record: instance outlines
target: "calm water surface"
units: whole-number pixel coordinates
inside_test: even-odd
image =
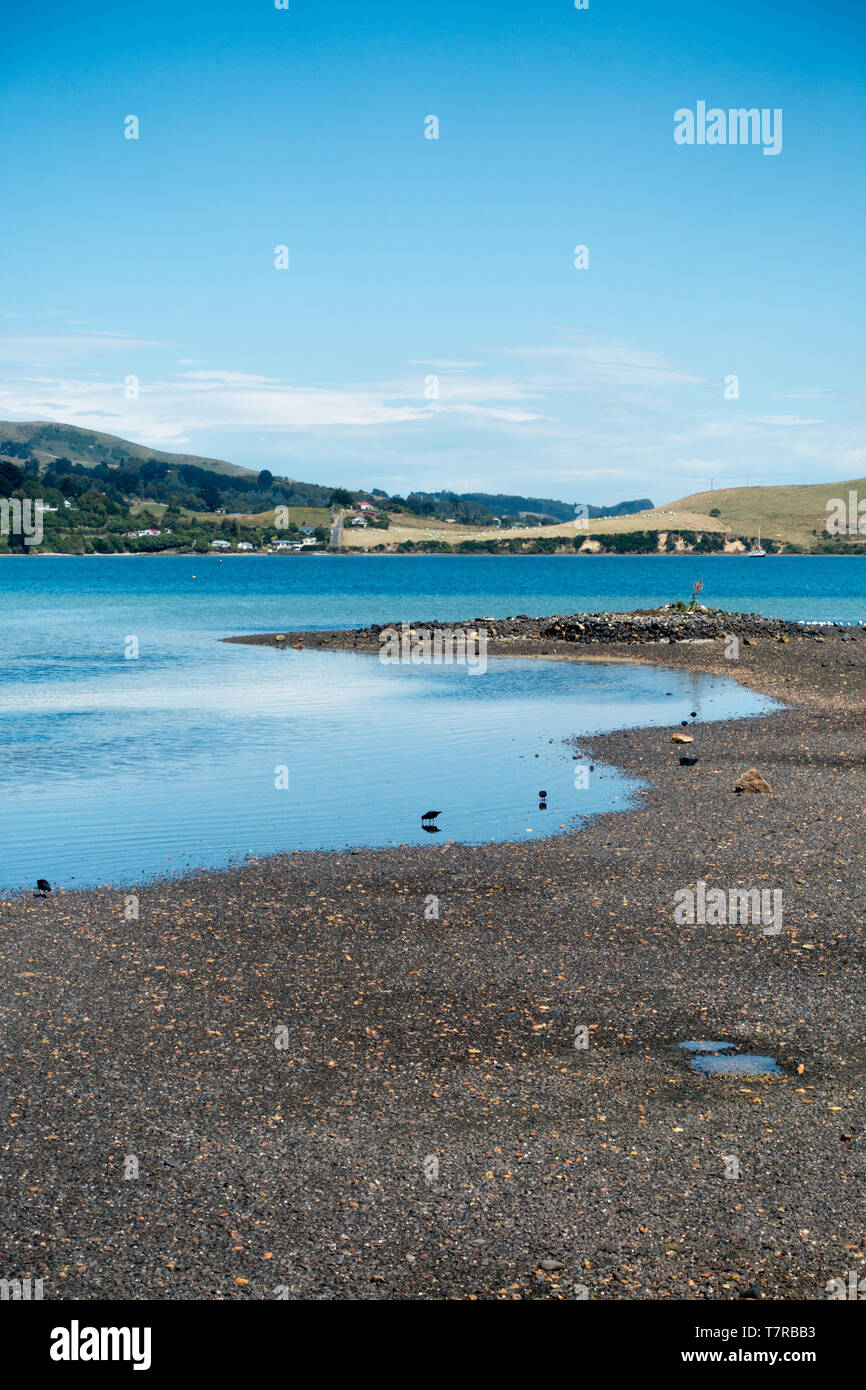
[[[0,561],[0,717],[3,729],[4,793],[0,801],[0,888],[30,886],[39,875],[59,884],[125,883],[275,850],[421,841],[420,815],[427,809],[441,809],[439,840],[487,841],[545,835],[598,810],[626,804],[630,784],[616,770],[597,767],[583,787],[568,739],[614,727],[676,723],[696,708],[703,719],[762,712],[773,705],[725,680],[652,668],[491,659],[486,676],[470,676],[461,668],[390,667],[356,653],[289,652],[225,645],[218,638],[238,632],[359,625],[388,621],[645,606],[689,594],[693,577],[703,574],[708,603],[817,616],[857,605],[862,561],[836,558],[757,562],[669,557],[632,559],[453,557],[314,558],[110,557],[96,559],[16,559]],[[786,566],[808,599],[778,592]],[[131,636],[138,640],[138,659],[125,659]],[[547,791],[547,810],[537,809],[541,788]],[[755,592],[731,594],[739,582]]]

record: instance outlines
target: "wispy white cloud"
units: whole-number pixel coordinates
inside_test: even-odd
[[[6,416],[63,420],[73,415],[81,423],[104,418],[108,407],[117,424],[117,432],[134,440],[187,443],[196,432],[245,428],[263,431],[295,431],[353,427],[365,428],[427,422],[448,414],[518,424],[537,418],[532,412],[501,405],[466,402],[407,400],[373,388],[342,389],[289,386],[260,375],[204,368],[157,381],[140,380],[138,399],[127,400],[123,380],[103,381],[27,377],[0,389],[0,408]]]
[[[602,477],[624,477],[633,475],[633,469],[625,467],[607,466],[600,468],[575,469],[557,468],[538,468],[533,470],[534,475],[537,479],[544,478],[561,482],[576,480],[598,480]],[[517,476],[512,472],[511,476]]]
[[[756,417],[756,424],[783,427],[798,427],[815,426],[825,423],[823,419],[816,418],[812,419],[791,415],[769,415],[771,416]]]
[[[785,393],[781,397],[781,399],[818,399],[831,398],[835,393],[830,392],[820,388],[805,388],[803,389]]]
[[[252,374],[235,371],[222,371],[213,369],[201,368],[194,371],[189,371],[179,374],[183,379],[190,382],[201,383],[203,389],[218,389],[222,387],[249,386],[271,386],[277,384],[275,379],[262,375]]]
[[[78,363],[82,357],[96,357],[107,354],[128,353],[147,349],[164,348],[171,345],[163,341],[111,332],[84,332],[78,333],[0,335],[0,360],[17,363],[24,367],[34,368],[44,364],[61,362]]]
[[[749,414],[738,401],[722,406],[714,381],[656,351],[593,337],[549,333],[552,342],[400,363],[395,373],[364,380],[319,385],[177,354],[183,347],[128,333],[70,332],[67,324],[59,333],[0,335],[0,358],[10,365],[0,389],[0,415],[10,418],[69,420],[146,443],[247,460],[252,455],[277,466],[291,453],[295,473],[302,459],[307,474],[336,480],[335,458],[343,481],[382,485],[399,476],[399,491],[411,486],[471,487],[473,478],[495,491],[507,477],[513,490],[553,495],[557,487],[584,493],[588,500],[611,500],[610,483],[629,496],[652,494],[657,503],[695,489],[709,476],[738,483],[760,471],[762,482],[853,476],[862,471],[866,455],[857,421],[833,420],[834,407],[827,394],[826,419],[770,411],[781,395],[754,396]],[[132,361],[140,379],[140,397],[129,401],[123,386]],[[818,399],[819,388],[807,388],[786,398]],[[430,400],[430,375],[436,376],[435,399]],[[166,348],[160,357],[143,350]]]
[[[407,359],[408,365],[416,365],[452,370],[480,368],[484,364],[480,361],[463,361],[440,359]]]
[[[696,473],[703,472],[714,474],[723,473],[730,466],[727,462],[717,459],[709,460],[701,458],[675,458],[672,462],[672,466],[677,469],[687,469]]]
[[[494,350],[498,355],[521,358],[528,363],[542,363],[548,366],[547,375],[541,378],[549,389],[578,389],[593,390],[601,387],[636,387],[654,390],[658,388],[702,383],[705,379],[699,375],[676,367],[661,354],[624,345],[594,341]]]

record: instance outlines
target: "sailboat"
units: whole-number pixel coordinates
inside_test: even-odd
[[[757,545],[747,552],[748,557],[765,557],[767,554],[766,550],[761,546],[761,530],[759,525],[758,534],[758,538]]]

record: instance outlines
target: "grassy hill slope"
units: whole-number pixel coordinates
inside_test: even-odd
[[[735,534],[756,535],[760,524],[763,538],[787,541],[809,546],[819,539],[827,539],[827,502],[834,498],[847,499],[849,491],[855,491],[859,497],[866,497],[866,477],[847,481],[805,485],[746,487],[714,490],[690,495],[669,504],[666,510],[685,511],[708,514],[712,509],[720,512],[715,524],[722,523]]]
[[[221,460],[192,455],[170,453],[143,446],[109,434],[54,422],[22,422],[0,421],[0,440],[12,440],[25,445],[40,462],[50,464],[60,457],[88,467],[103,463],[109,466],[130,459],[140,462],[155,461],[173,466],[191,465],[229,476],[256,477],[255,471]]]

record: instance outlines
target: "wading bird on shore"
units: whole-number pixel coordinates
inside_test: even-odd
[[[41,878],[37,880],[37,891],[35,895],[43,897],[51,895],[51,884],[45,879]]]

